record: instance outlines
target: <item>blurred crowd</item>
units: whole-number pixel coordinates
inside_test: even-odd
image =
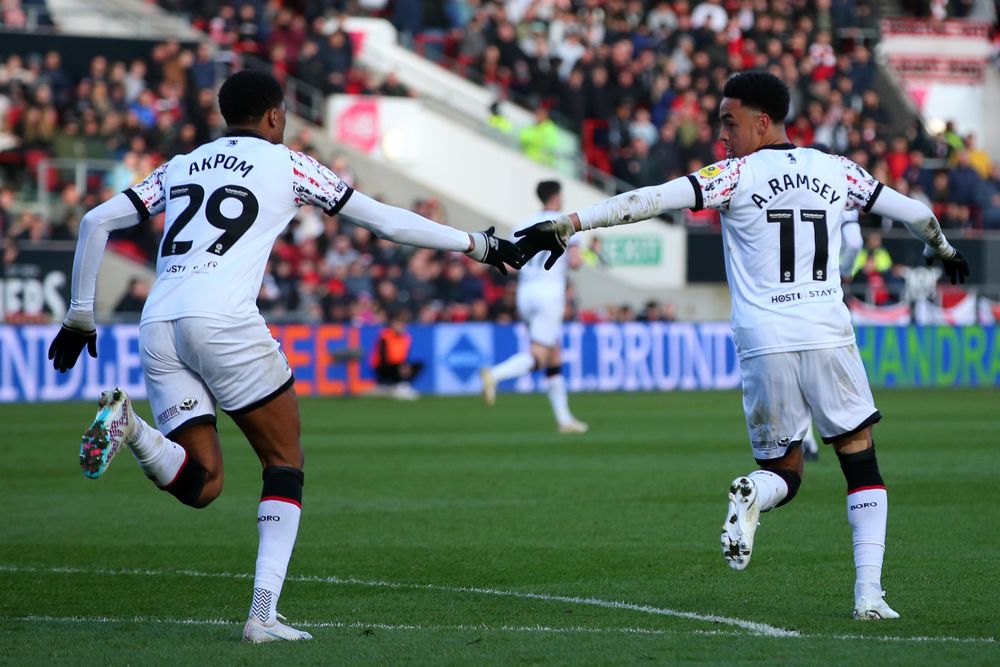
[[[81,216],[89,209],[140,180],[163,161],[220,135],[223,125],[214,96],[215,60],[207,49],[190,50],[170,41],[154,46],[148,58],[124,62],[97,56],[90,62],[86,75],[76,80],[67,73],[56,50],[26,60],[13,54],[0,64],[0,134],[4,150],[0,155],[0,233],[3,241],[75,240]],[[509,322],[515,317],[515,282],[459,255],[412,249],[379,240],[341,215],[330,219],[314,208],[304,207],[275,246],[260,296],[260,307],[271,317],[364,324],[384,321],[390,309],[404,312],[415,322],[485,320]],[[110,243],[119,252],[147,264],[155,259],[164,221],[161,214],[133,228],[113,233]],[[64,173],[55,162],[36,179],[40,163],[61,158],[82,158],[89,162],[81,185],[72,170]],[[138,312],[149,286],[136,280],[116,308],[119,313]],[[412,201],[411,208],[429,219],[445,222],[446,213],[436,199]],[[324,161],[311,144],[308,131],[286,141],[292,147]],[[334,156],[326,164],[349,183],[356,179],[343,156]],[[47,206],[40,208],[34,198],[22,196],[37,187],[47,190]],[[609,315],[591,313],[590,317],[601,320]]]
[[[147,56],[123,61],[94,56],[82,75],[71,75],[58,50],[6,57],[0,64],[0,236],[4,240],[74,239],[82,212],[144,177],[160,162],[219,135],[223,125],[213,94],[218,75],[245,53],[269,62],[278,76],[295,76],[326,92],[411,95],[394,74],[379,78],[355,65],[353,37],[342,28],[342,12],[382,16],[394,22],[404,43],[494,90],[498,99],[513,99],[538,109],[538,124],[554,122],[581,134],[586,159],[635,186],[658,183],[724,157],[717,136],[717,109],[722,84],[731,72],[748,68],[767,68],[791,83],[793,97],[788,126],[791,139],[801,145],[823,145],[862,164],[884,182],[931,205],[947,229],[1000,229],[1000,169],[971,135],[950,124],[931,135],[914,118],[902,125],[888,113],[873,85],[877,73],[871,58],[879,3],[862,0],[534,0],[422,2],[418,0],[158,0],[167,9],[185,11],[215,44],[187,47],[172,41],[154,45]],[[266,312],[333,321],[382,321],[390,305],[400,305],[414,321],[510,320],[515,314],[513,282],[457,256],[402,248],[377,240],[341,216],[326,220],[316,210],[304,209],[275,248],[260,298]],[[159,217],[112,237],[117,249],[142,261],[154,260],[163,220]],[[37,17],[43,0],[3,1],[0,19],[6,27],[19,27],[31,7]],[[436,199],[398,202],[406,205],[432,219],[446,221],[446,213]],[[88,159],[85,177],[63,171],[57,162],[38,172],[43,160]],[[587,319],[625,319],[643,315],[613,306],[603,313],[569,313]],[[710,227],[719,224],[713,213],[686,214],[685,224]],[[335,156],[326,164],[350,181],[354,178],[344,157]],[[306,134],[288,140],[298,150],[315,153]],[[653,303],[648,317],[671,320],[669,309]],[[600,248],[587,248],[591,264],[601,263]],[[893,221],[867,219],[867,225],[890,229]],[[42,190],[48,204],[38,207],[37,188]]]
[[[9,30],[23,30],[52,27],[53,23],[45,0],[3,0],[0,4],[0,29]]]
[[[725,157],[717,138],[717,109],[723,83],[732,72],[750,68],[768,69],[790,83],[794,95],[788,123],[790,138],[799,145],[820,144],[863,165],[881,180],[930,204],[947,228],[1000,228],[1000,170],[969,134],[951,126],[932,136],[913,118],[902,124],[888,113],[874,87],[877,71],[872,57],[880,4],[871,0],[533,0],[334,0],[215,2],[160,0],[161,5],[188,12],[221,48],[268,59],[279,73],[291,74],[327,92],[381,92],[353,62],[352,36],[342,28],[341,12],[384,17],[395,25],[403,43],[493,90],[497,96],[536,109],[535,125],[520,129],[520,140],[528,156],[551,165],[556,149],[555,124],[580,133],[586,162],[634,187],[659,183]],[[952,0],[934,3],[909,3],[906,8],[917,13],[962,17],[969,14],[971,2]],[[686,224],[718,227],[718,216],[711,211],[686,215]],[[504,131],[512,130],[497,106],[490,124]],[[889,227],[892,221],[868,220]]]

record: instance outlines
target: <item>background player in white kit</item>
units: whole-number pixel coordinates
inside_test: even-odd
[[[847,482],[847,513],[853,536],[856,575],[853,617],[860,619],[898,618],[882,597],[881,576],[885,544],[887,496],[876,458],[870,427],[881,418],[873,401],[839,283],[840,226],[843,209],[863,209],[901,221],[925,243],[924,258],[941,260],[950,279],[963,281],[969,270],[965,259],[947,242],[933,213],[926,206],[885,187],[851,160],[789,144],[783,123],[789,108],[789,89],[780,79],[764,72],[743,72],[728,79],[720,107],[721,137],[730,158],[661,185],[637,189],[518,233],[526,259],[543,250],[551,252],[545,266],[552,265],[576,231],[640,221],[677,208],[717,208],[722,214],[724,254],[733,303],[732,324],[743,377],[743,402],[754,456],[762,469],[732,481],[722,536],[723,556],[732,569],[741,570],[750,562],[759,513],[789,502],[798,491],[803,470],[801,443],[812,415],[823,438],[834,446]]]
[[[547,392],[560,434],[586,433],[589,425],[576,419],[569,410],[566,385],[562,372],[561,345],[568,268],[577,269],[581,263],[576,242],[571,242],[565,256],[558,259],[548,272],[543,266],[543,258],[537,257],[524,264],[518,273],[517,306],[519,316],[527,326],[530,339],[530,353],[518,353],[494,366],[481,369],[480,374],[485,403],[491,406],[495,404],[497,383],[520,376],[543,368],[547,379]],[[536,194],[543,206],[543,210],[521,225],[519,229],[559,216],[562,210],[561,184],[556,181],[542,181],[537,185]]]
[[[164,234],[157,262],[157,278],[141,316],[140,357],[156,429],[134,414],[126,393],[118,389],[102,393],[99,412],[81,444],[80,461],[87,477],[100,478],[123,444],[131,449],[144,473],[159,487],[193,508],[206,507],[220,494],[223,481],[222,452],[216,426],[216,404],[234,419],[260,458],[263,468],[263,487],[257,515],[259,546],[251,607],[242,638],[251,642],[309,639],[310,635],[281,623],[276,609],[298,529],[303,481],[299,410],[291,371],[255,305],[271,247],[301,205],[315,205],[331,215],[342,211],[382,237],[408,244],[465,253],[506,273],[504,261],[518,268],[522,254],[511,242],[494,238],[491,230],[470,234],[379,203],[354,190],[320,163],[282,145],[285,115],[281,86],[271,74],[243,70],[226,79],[219,91],[219,107],[228,127],[225,136],[160,165],[149,177],[84,215],[74,262],[71,308],[48,353],[58,371],[71,369],[85,345],[96,358],[96,334],[93,309],[98,270],[109,232],[140,223],[140,219],[166,211]]]

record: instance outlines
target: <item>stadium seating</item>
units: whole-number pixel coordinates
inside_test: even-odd
[[[420,17],[397,11],[402,3],[368,11],[393,20],[403,41],[420,53],[510,98],[549,107],[561,124],[580,133],[585,161],[634,185],[660,182],[721,158],[715,111],[726,76],[732,71],[759,66],[778,73],[793,84],[793,113],[788,124],[790,137],[799,144],[822,143],[868,167],[879,179],[930,204],[951,234],[1000,227],[1000,169],[970,136],[951,126],[936,136],[927,135],[915,118],[902,125],[887,113],[874,86],[873,46],[877,3],[826,3],[820,12],[802,0],[755,3],[700,3],[682,1],[657,3],[570,3],[563,9],[541,4],[485,2],[474,7],[462,2],[424,3],[441,7]],[[154,45],[147,57],[128,62],[94,58],[85,77],[69,77],[57,51],[7,58],[0,66],[0,168],[3,185],[21,197],[0,197],[0,222],[4,239],[73,238],[79,213],[142,177],[161,161],[219,134],[222,126],[212,95],[219,63],[230,53],[247,53],[269,61],[278,75],[297,77],[327,92],[405,95],[410,91],[394,80],[379,81],[354,64],[349,35],[338,29],[335,9],[356,3],[304,3],[313,13],[296,12],[302,3],[269,4],[264,12],[254,3],[159,0],[163,8],[184,13],[214,41],[219,50],[186,48],[173,41]],[[386,299],[404,299],[416,319],[430,321],[512,317],[504,280],[458,259],[392,251],[337,221],[321,222],[314,211],[303,211],[278,247],[260,300],[272,313],[293,312],[327,320],[363,319],[366,307],[380,315]],[[119,251],[147,261],[155,256],[159,219],[115,237]],[[7,2],[1,22],[15,29],[25,16],[48,17],[43,1]],[[54,166],[38,175],[44,160],[82,157],[92,160],[81,185]],[[58,202],[47,220],[25,203],[39,186]],[[326,258],[346,239],[356,254],[352,264],[334,268]],[[711,213],[684,218],[692,228],[717,230],[717,218]],[[415,210],[441,218],[446,214],[431,200],[412,203]],[[892,222],[866,219],[866,226],[889,228]],[[350,175],[350,167],[341,160],[333,169]],[[295,148],[311,149],[292,138]]]

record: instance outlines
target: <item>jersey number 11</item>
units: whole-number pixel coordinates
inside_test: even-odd
[[[779,245],[780,283],[791,283],[795,281],[795,229],[796,217],[800,217],[803,222],[812,223],[814,231],[815,251],[812,266],[812,281],[826,281],[829,246],[827,223],[827,214],[826,210],[796,209],[774,209],[767,211],[767,222],[780,224]]]

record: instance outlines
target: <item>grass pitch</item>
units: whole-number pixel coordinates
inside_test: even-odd
[[[492,411],[473,398],[426,398],[412,404],[363,399],[302,401],[306,473],[302,525],[279,609],[296,625],[312,631],[315,642],[247,647],[238,641],[250,600],[256,546],[255,511],[260,489],[260,465],[230,420],[220,418],[227,470],[224,495],[207,510],[192,510],[152,487],[125,452],[101,481],[86,480],[76,464],[78,438],[96,410],[92,404],[0,405],[0,484],[5,508],[0,544],[0,664],[572,664],[999,664],[997,491],[1000,474],[1000,396],[994,391],[922,391],[876,391],[885,422],[875,428],[879,457],[891,500],[884,586],[902,620],[871,623],[851,621],[853,568],[842,475],[830,448],[809,465],[796,502],[763,517],[752,564],[745,572],[731,572],[721,558],[718,541],[729,480],[754,468],[736,393],[595,394],[571,396],[574,412],[592,425],[584,436],[557,436],[544,396],[502,396]]]

